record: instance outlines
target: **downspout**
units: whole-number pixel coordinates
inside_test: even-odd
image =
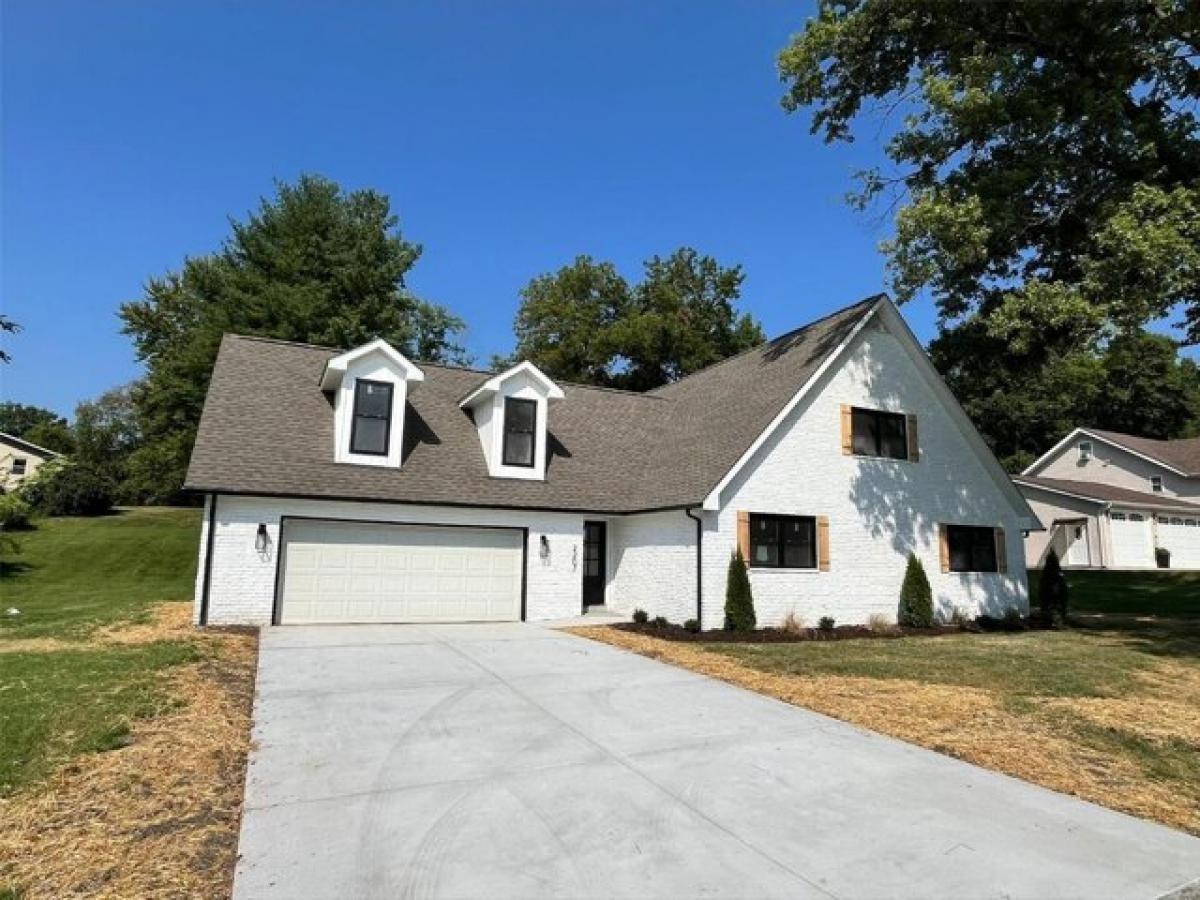
[[[696,524],[696,619],[698,628],[702,630],[702,545],[703,527],[702,518],[692,514],[691,508],[685,508],[684,512],[687,517],[694,520]]]
[[[198,625],[203,626],[207,625],[208,620],[214,538],[216,509],[218,494],[213,493],[209,495],[208,524],[206,535],[206,541],[203,584],[202,589]]]

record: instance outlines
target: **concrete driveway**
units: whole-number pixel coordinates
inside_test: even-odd
[[[1153,898],[1200,877],[1200,841],[641,657],[549,629],[515,625],[294,627],[267,629],[263,633],[251,760],[234,893],[236,898],[613,897],[1022,897]]]

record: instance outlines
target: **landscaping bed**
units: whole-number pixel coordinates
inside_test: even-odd
[[[792,643],[810,641],[834,641],[852,639],[882,639],[919,636],[933,637],[984,630],[982,626],[948,624],[925,628],[894,626],[873,629],[863,625],[843,625],[830,628],[764,628],[745,631],[723,630],[693,631],[677,624],[663,624],[630,622],[609,626],[618,630],[674,642],[722,644],[757,644]]]

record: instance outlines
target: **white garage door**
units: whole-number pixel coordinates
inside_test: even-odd
[[[1149,518],[1140,514],[1113,512],[1110,518],[1113,553],[1113,566],[1120,568],[1143,568],[1155,566],[1152,532],[1152,523]]]
[[[509,621],[520,619],[522,551],[522,533],[514,530],[365,524],[310,520],[289,520],[284,523],[280,623],[375,623]]]
[[[1192,516],[1186,517],[1171,516],[1167,521],[1161,520],[1157,523],[1159,545],[1169,550],[1171,554],[1170,567],[1174,569],[1200,569],[1200,518]]]

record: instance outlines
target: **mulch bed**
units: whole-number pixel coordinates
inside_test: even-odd
[[[1019,624],[1000,619],[985,618],[966,625],[950,624],[938,625],[928,628],[918,628],[895,625],[885,630],[875,630],[863,625],[841,625],[831,629],[807,628],[796,630],[785,630],[781,628],[765,628],[749,631],[711,630],[692,632],[677,624],[621,623],[610,626],[614,629],[675,642],[692,643],[788,643],[811,641],[833,641],[853,639],[889,639],[905,637],[937,637],[955,634],[1001,631],[1016,632],[1042,627],[1034,620],[1024,620]]]

